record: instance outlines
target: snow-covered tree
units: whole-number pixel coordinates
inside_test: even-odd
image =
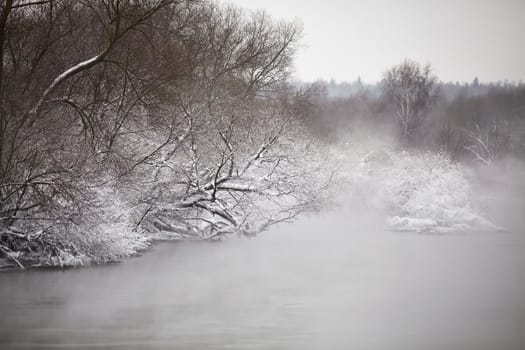
[[[291,89],[286,82],[301,29],[298,23],[276,22],[263,12],[246,13],[236,8],[207,1],[179,0],[87,0],[13,1],[2,2],[0,13],[0,254],[18,263],[48,257],[43,263],[73,261],[79,256],[98,261],[126,255],[142,246],[151,233],[175,233],[176,237],[212,238],[234,233],[252,235],[273,223],[292,218],[316,202],[325,172],[315,172],[309,160],[316,155],[300,123],[309,93]]]

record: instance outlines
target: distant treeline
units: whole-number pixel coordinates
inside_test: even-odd
[[[391,128],[403,146],[445,152],[455,160],[467,160],[471,159],[485,163],[489,163],[501,157],[510,155],[525,159],[525,83],[479,83],[477,78],[470,84],[448,83],[439,82],[431,73],[430,67],[423,67],[415,62],[408,60],[386,72],[385,78],[377,84],[363,84],[360,79],[350,83],[320,82],[315,83],[319,92],[316,102],[318,110],[310,119],[310,127],[325,139],[334,140],[342,136],[346,137],[362,127],[373,128]],[[426,78],[423,73],[425,68],[429,69]],[[396,74],[388,76],[388,71]],[[428,86],[422,87],[425,82]]]
[[[495,90],[511,90],[525,87],[525,83],[521,82],[498,81],[496,82],[479,82],[479,78],[474,78],[472,82],[468,83],[452,82],[439,82],[439,87],[441,98],[450,101],[460,96],[467,97],[471,97],[485,95]],[[364,83],[360,77],[351,82],[345,81],[338,82],[334,80],[319,80],[314,83],[323,87],[327,96],[331,98],[342,98],[354,96],[366,91],[369,95],[379,97],[382,91],[382,82],[372,83]]]

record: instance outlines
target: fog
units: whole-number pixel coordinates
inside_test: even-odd
[[[505,229],[438,233],[395,232],[387,226],[387,217],[392,209],[368,198],[351,182],[343,187],[331,209],[304,217],[292,224],[282,224],[253,239],[234,239],[219,243],[156,243],[150,252],[120,264],[68,270],[34,270],[23,273],[14,271],[0,274],[0,341],[3,349],[33,348],[180,349],[320,349],[522,349],[525,344],[525,238],[523,210],[525,205],[523,168],[511,161],[481,171],[468,170],[470,180],[480,179],[471,196],[472,206],[489,220]]]
[[[224,1],[130,0],[3,1],[0,7],[0,349],[218,349],[525,350],[525,83],[498,80],[519,78],[501,55],[520,57],[492,44],[494,51],[476,55],[490,27],[483,18],[493,17],[517,29],[516,3],[476,9],[479,19],[464,21],[472,6],[439,12],[461,20],[443,29],[441,18],[428,16],[430,7],[404,3],[411,11],[383,11],[355,2],[361,24],[385,23],[369,30],[345,30],[345,40],[337,40],[337,19],[353,23],[344,11],[325,16],[308,5],[306,19],[280,21],[279,13],[243,10]],[[486,60],[453,59],[451,46],[437,43],[430,32],[420,31],[421,24],[441,34],[451,31],[458,35],[448,42]],[[316,45],[311,32],[322,27],[316,69],[300,63],[303,48]],[[512,36],[496,30],[491,37],[511,48],[520,31],[511,30]],[[366,68],[366,50],[359,49],[359,42],[374,46],[379,60]],[[331,41],[344,51],[358,50],[358,63],[324,45]],[[301,82],[325,75],[327,67],[341,74],[330,81]],[[364,75],[353,83],[334,60]],[[425,54],[399,47],[400,36],[419,47]],[[455,68],[445,73],[440,55],[454,61]],[[417,40],[395,34],[412,28]],[[382,49],[376,34],[396,50]],[[427,53],[440,52],[429,63]],[[445,82],[472,79],[471,83]],[[474,32],[482,41],[470,40]]]

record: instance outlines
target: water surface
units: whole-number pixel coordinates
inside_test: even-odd
[[[513,232],[496,232],[426,235],[387,232],[384,228],[384,217],[364,206],[357,209],[354,205],[305,219],[291,225],[282,225],[254,239],[233,240],[220,243],[159,243],[148,253],[120,264],[77,269],[0,273],[0,349],[58,349],[62,348],[133,349],[423,349],[521,350],[525,348],[525,238],[518,225]]]

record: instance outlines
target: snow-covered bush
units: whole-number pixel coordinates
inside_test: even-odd
[[[368,153],[357,168],[352,179],[355,184],[359,185],[369,199],[376,205],[384,206],[389,214],[387,221],[390,229],[398,231],[433,232],[443,232],[473,230],[493,230],[499,228],[480,215],[473,208],[471,200],[471,184],[459,165],[450,161],[447,157],[440,154],[429,153],[413,154],[406,152],[396,152],[389,150],[382,150]]]
[[[8,266],[15,263],[21,267],[28,266],[80,266],[92,263],[99,263],[119,261],[149,247],[151,240],[149,236],[134,227],[132,217],[132,212],[114,186],[102,185],[89,189],[85,189],[89,194],[85,204],[89,206],[81,217],[73,217],[68,220],[44,220],[37,225],[33,222],[28,225],[23,225],[28,221],[22,221],[0,232],[0,247],[7,259]]]

